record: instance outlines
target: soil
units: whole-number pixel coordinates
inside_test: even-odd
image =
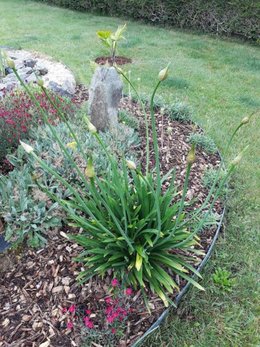
[[[100,322],[98,318],[104,306],[104,300],[108,295],[111,282],[113,278],[111,272],[102,279],[96,276],[83,285],[78,284],[76,277],[82,269],[82,265],[72,260],[82,251],[81,247],[68,240],[65,234],[82,231],[65,226],[60,229],[50,230],[48,246],[43,249],[35,250],[23,248],[19,254],[7,253],[10,260],[9,267],[2,272],[0,278],[0,347],[31,347],[35,346],[44,347],[50,346],[55,347],[61,346],[70,347],[80,346],[83,323],[72,313],[64,313],[64,309],[75,304],[77,308],[86,308],[95,313],[93,319],[95,326],[100,328]],[[190,133],[194,131],[194,123],[182,123],[170,120],[162,109],[157,109],[156,114],[156,124],[159,137],[159,147],[161,162],[161,173],[165,174],[172,167],[176,166],[176,185],[181,189],[185,174],[186,164],[186,158],[190,145],[187,140]],[[130,298],[131,311],[128,316],[124,337],[112,346],[117,347],[129,346],[149,328],[158,318],[165,308],[160,299],[149,292],[149,300],[153,314],[148,313],[140,292],[136,291]],[[206,168],[219,166],[220,160],[218,154],[209,154],[198,148],[196,155],[196,161],[192,168],[187,200],[194,201],[192,208],[199,206],[207,194],[207,189],[202,186],[201,179]],[[145,164],[145,133],[144,116],[137,104],[124,97],[121,103],[121,108],[136,116],[139,121],[139,133],[141,141],[137,154],[141,163]],[[215,233],[215,227],[201,231],[201,249],[207,252]],[[79,86],[76,98],[78,104],[88,99],[87,89],[83,86]],[[68,329],[66,325],[71,318],[75,320],[74,329]],[[106,347],[110,345],[100,343],[96,341],[85,346],[95,346]],[[215,206],[215,211],[221,214],[223,205],[218,201]],[[175,278],[181,288],[185,285],[185,281]],[[151,135],[150,130],[150,150],[153,155]],[[153,156],[149,167],[154,168],[154,160]],[[199,264],[203,256],[201,256],[196,263]],[[177,291],[172,298],[177,295]]]
[[[108,63],[109,65],[113,65],[112,60],[112,58],[108,56],[100,56],[102,57],[97,57],[95,60],[96,63],[100,65],[104,65]],[[132,59],[122,56],[116,56],[114,62],[115,63],[118,65],[121,65],[128,64],[132,63]]]

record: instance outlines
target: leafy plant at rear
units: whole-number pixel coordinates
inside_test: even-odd
[[[112,65],[114,65],[115,61],[116,54],[118,45],[118,42],[123,39],[124,39],[123,34],[125,32],[126,28],[126,24],[122,25],[124,26],[118,26],[117,30],[115,32],[107,31],[98,31],[97,34],[98,37],[101,41],[104,46],[109,49],[111,58]]]

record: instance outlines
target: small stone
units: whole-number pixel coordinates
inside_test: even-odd
[[[10,321],[7,317],[3,322],[2,325],[3,327],[7,327],[10,323]]]
[[[52,293],[58,293],[62,291],[63,290],[63,286],[56,286],[58,287],[54,287],[52,290]]]
[[[36,60],[32,59],[28,59],[24,61],[24,66],[27,67],[33,68],[36,64]]]

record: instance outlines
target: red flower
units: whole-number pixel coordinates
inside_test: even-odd
[[[115,334],[116,333],[116,329],[114,328],[111,329],[112,334]]]

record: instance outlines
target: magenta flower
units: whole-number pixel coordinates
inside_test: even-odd
[[[63,314],[67,312],[67,308],[65,307],[63,308],[61,309],[63,310],[61,310]]]
[[[109,297],[108,296],[105,300],[106,304],[111,305],[113,303],[111,298]]]
[[[85,309],[85,313],[88,315],[92,314],[91,313],[91,311],[87,309],[86,311]]]
[[[114,278],[111,283],[112,287],[117,287],[119,283],[117,279],[115,278]]]
[[[133,293],[132,289],[131,288],[127,288],[125,291],[125,292],[127,296],[131,296]]]
[[[73,323],[70,321],[68,321],[67,325],[67,329],[72,329],[73,327]]]
[[[115,318],[113,315],[107,317],[107,322],[111,324],[112,323],[114,322]]]
[[[115,334],[116,333],[116,329],[114,328],[111,329],[112,334]]]
[[[76,309],[76,305],[71,305],[68,310],[70,313],[74,313]]]
[[[94,324],[93,323],[89,318],[90,317],[84,317],[84,323],[87,328],[92,329],[94,328]]]

